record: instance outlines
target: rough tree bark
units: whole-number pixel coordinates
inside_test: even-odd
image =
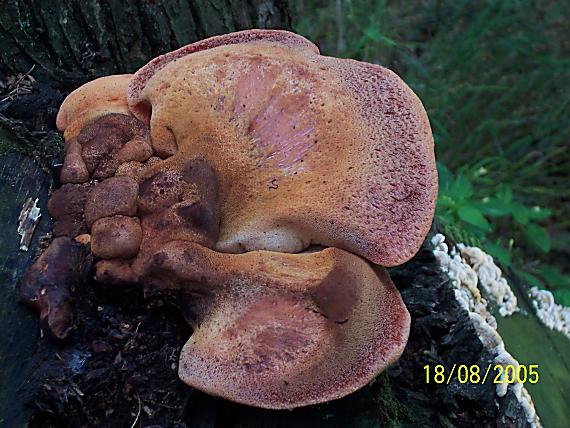
[[[54,84],[65,89],[70,89],[90,79],[108,74],[132,72],[143,65],[151,58],[197,40],[211,36],[251,28],[291,28],[289,0],[167,0],[149,1],[91,0],[0,0],[0,72],[11,74],[23,73],[36,65],[38,77],[44,75]]]

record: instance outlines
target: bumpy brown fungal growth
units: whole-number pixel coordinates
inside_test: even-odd
[[[147,294],[169,295],[196,330],[181,354],[179,373],[184,382],[209,393],[246,404],[269,408],[291,408],[339,398],[363,386],[401,354],[408,335],[410,317],[385,270],[368,262],[390,267],[408,260],[418,249],[431,223],[437,191],[433,143],[426,114],[418,98],[394,73],[380,66],[321,56],[312,42],[289,32],[253,30],[208,39],[156,58],[132,76],[111,76],[91,82],[73,92],[63,103],[56,123],[65,134],[66,152],[60,180],[65,183],[50,199],[49,210],[56,220],[55,233],[89,242],[97,261],[95,279],[108,284],[142,284]],[[315,244],[333,248],[316,249]]]
[[[100,78],[86,84],[71,93],[64,101],[58,114],[56,122],[58,129],[64,133],[66,144],[66,152],[59,180],[63,183],[86,183],[90,178],[101,179],[113,176],[120,165],[129,161],[146,162],[153,154],[146,126],[131,116],[126,102],[126,89],[132,75],[119,75]]]
[[[64,162],[60,175],[60,181],[63,183],[73,183],[78,184],[87,182],[89,179],[89,172],[82,156],[82,147],[75,138],[66,144]]]
[[[138,184],[133,178],[119,176],[106,179],[96,185],[90,193],[85,204],[85,218],[87,225],[91,227],[95,221],[104,217],[109,217],[115,215],[121,215],[134,216],[137,211]]]
[[[142,237],[142,233],[139,219],[119,215],[98,219],[92,226],[91,231],[91,248],[94,255],[103,259],[117,259],[115,258],[128,259],[134,257],[138,253]]]
[[[103,179],[113,176],[120,164],[131,161],[143,162],[150,158],[152,153],[146,127],[139,121],[127,115],[115,113],[111,113],[102,116],[83,127],[77,137],[77,141],[81,146],[82,157],[89,173],[96,179]]]
[[[75,288],[81,286],[91,265],[92,259],[86,246],[68,237],[58,237],[53,240],[51,244],[43,253],[33,266],[28,270],[20,283],[20,293],[23,301],[39,312],[42,330],[55,339],[62,340],[66,338],[73,327],[72,294]]]
[[[48,202],[48,210],[50,214],[55,220],[53,232],[56,237],[63,236],[74,237],[85,233],[88,231],[84,216],[86,202],[92,186],[89,184],[65,184],[53,192]]]

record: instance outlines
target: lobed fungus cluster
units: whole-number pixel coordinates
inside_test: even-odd
[[[49,210],[55,220],[53,244],[31,269],[23,287],[25,299],[35,304],[53,337],[65,338],[72,322],[69,307],[58,305],[67,283],[46,286],[36,275],[62,253],[61,262],[71,266],[78,246],[88,246],[96,260],[95,280],[114,286],[143,285],[146,294],[169,295],[195,330],[180,355],[179,376],[188,385],[229,400],[266,408],[292,408],[339,398],[361,388],[400,356],[408,337],[410,317],[384,267],[403,263],[416,253],[431,225],[437,189],[433,142],[427,116],[418,98],[396,74],[378,65],[321,56],[316,46],[298,35],[283,31],[250,30],[206,39],[156,58],[132,75],[107,76],[85,84],[65,98],[56,121],[65,138],[65,158],[60,178],[63,185],[50,197]]]

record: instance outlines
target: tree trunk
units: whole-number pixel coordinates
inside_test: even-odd
[[[0,0],[0,72],[7,74],[25,73],[35,64],[37,74],[36,78],[45,76],[60,88],[69,90],[89,80],[103,75],[134,72],[152,58],[156,56],[201,39],[215,35],[252,28],[291,28],[288,0],[160,0],[156,1],[84,0]]]

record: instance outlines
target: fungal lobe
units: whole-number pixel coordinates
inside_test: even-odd
[[[37,310],[40,314],[40,322],[43,331],[56,340],[66,339],[74,326],[72,295],[76,288],[82,285],[91,266],[92,258],[86,246],[66,236],[62,236],[54,239],[50,245],[26,273],[19,284],[21,298],[27,304]]]
[[[343,248],[384,266],[398,265],[415,254],[428,230],[435,206],[437,183],[432,137],[427,117],[419,100],[398,76],[381,66],[321,56],[300,41],[297,47],[270,39],[259,38],[245,43],[221,45],[205,50],[185,48],[155,60],[134,74],[128,90],[128,103],[135,116],[149,123],[152,142],[156,146],[166,134],[175,137],[177,149],[172,158],[199,156],[209,161],[218,174],[222,186],[232,183],[232,190],[222,200],[220,234],[216,249],[227,253],[262,249],[297,253],[312,243]],[[140,106],[147,106],[152,112],[150,118]],[[179,114],[182,105],[186,114]]]
[[[416,253],[431,223],[438,188],[432,138],[425,110],[415,95],[398,76],[381,66],[322,56],[311,42],[293,33],[274,30],[250,30],[207,39],[156,58],[132,75],[108,76],[83,85],[65,99],[56,121],[67,142],[60,179],[63,185],[53,193],[47,206],[55,220],[54,235],[58,236],[34,266],[22,289],[22,296],[38,308],[54,335],[63,337],[70,322],[48,322],[56,311],[68,319],[72,314],[66,294],[50,283],[47,297],[39,297],[38,272],[47,265],[75,262],[68,253],[78,245],[71,237],[87,243],[96,259],[95,280],[114,286],[141,284],[147,296],[158,294],[178,306],[195,331],[181,351],[179,377],[191,387],[244,404],[274,409],[293,408],[339,398],[359,389],[400,356],[407,341],[410,317],[384,267],[403,263]]]
[[[379,275],[361,258],[336,248],[330,248],[311,253],[291,254],[256,251],[240,254],[222,254],[190,242],[174,241],[161,248],[152,259],[143,279],[146,289],[168,290],[178,296],[187,294],[193,296],[192,318],[195,332],[182,350],[179,369],[181,379],[192,386],[212,394],[246,404],[269,408],[290,408],[334,399],[361,388],[377,372],[397,359],[406,343],[409,329],[409,315],[397,291],[384,270]]]

